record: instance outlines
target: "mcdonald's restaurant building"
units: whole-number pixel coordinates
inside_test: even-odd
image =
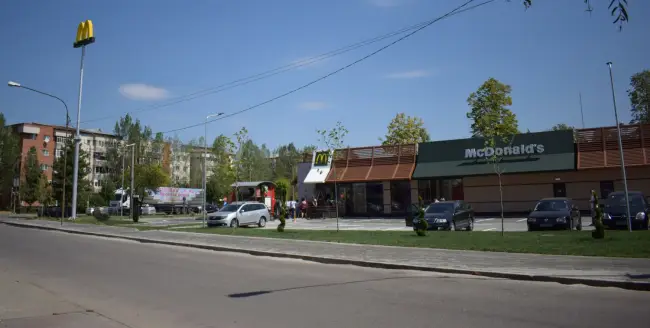
[[[539,199],[549,197],[568,197],[574,199],[581,210],[588,211],[591,190],[595,190],[601,198],[606,198],[609,192],[623,190],[616,127],[605,127],[572,131],[551,131],[516,135],[510,144],[486,148],[484,139],[476,138],[423,143],[419,144],[417,164],[412,177],[417,183],[418,195],[428,202],[443,197],[447,199],[462,199],[471,204],[477,214],[495,214],[500,212],[499,180],[495,168],[501,172],[504,211],[508,213],[524,213],[533,208]],[[650,196],[650,125],[631,125],[622,127],[622,138],[629,190],[641,191]],[[486,159],[496,154],[500,159],[498,167]]]
[[[404,216],[415,198],[417,201],[417,189],[412,187],[411,176],[415,167],[417,148],[416,144],[409,145],[365,147],[341,149],[331,151],[314,151],[309,171],[299,169],[299,180],[304,175],[303,186],[298,187],[300,197],[311,198],[316,197],[320,204],[326,203],[338,193],[339,215],[350,217],[383,217]]]
[[[574,130],[516,134],[510,143],[487,148],[483,139],[475,138],[429,142],[409,145],[368,147],[343,149],[311,155],[311,162],[299,164],[299,181],[303,182],[301,197],[325,200],[334,198],[334,180],[338,187],[340,215],[351,217],[402,217],[411,204],[416,204],[420,196],[425,203],[442,198],[449,200],[466,200],[478,214],[495,215],[500,212],[499,180],[493,163],[487,160],[493,155],[500,157],[498,169],[501,174],[504,212],[514,214],[527,213],[540,199],[548,197],[571,197],[583,211],[587,212],[592,189],[603,199],[611,192],[623,190],[623,186],[616,126]],[[641,191],[650,197],[650,124],[620,126],[629,191]]]

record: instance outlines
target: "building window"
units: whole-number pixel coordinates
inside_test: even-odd
[[[384,197],[383,183],[369,182],[365,184],[366,208],[367,213],[372,214],[384,214]],[[356,191],[356,183],[354,187]]]
[[[432,185],[431,180],[418,180],[418,196],[423,199],[421,200],[426,204],[432,202],[433,198]]]
[[[42,171],[46,171],[48,169],[48,165],[46,164],[41,164],[40,167]]]
[[[43,148],[42,153],[44,157],[49,157],[49,150],[45,149],[44,150]]]
[[[55,152],[55,157],[59,158],[60,157],[63,155],[63,150],[59,149],[58,148]]]
[[[44,137],[44,141],[47,142],[51,141],[50,140],[50,136],[49,135],[45,135]]]
[[[391,213],[406,213],[411,203],[411,198],[410,181],[391,181],[390,191],[391,197]]]
[[[37,134],[31,134],[30,137],[31,140],[36,140],[37,138]]]
[[[600,184],[600,198],[602,199],[606,199],[611,192],[614,192],[614,182],[612,181],[601,181]]]

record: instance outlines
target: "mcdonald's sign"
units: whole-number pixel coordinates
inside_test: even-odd
[[[80,23],[77,30],[76,38],[74,44],[74,48],[79,48],[91,44],[95,42],[93,24],[91,20],[87,20]]]
[[[329,165],[330,153],[329,151],[319,151],[321,152],[316,152],[314,157],[314,161],[313,165],[316,166],[327,166]]]

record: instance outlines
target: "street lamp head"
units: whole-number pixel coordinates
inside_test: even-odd
[[[611,62],[608,62],[605,64],[611,67],[612,66],[612,62],[610,61]]]
[[[207,116],[206,115],[206,120],[210,118],[220,116],[224,114],[223,112],[219,112],[221,113],[211,114]]]
[[[11,87],[21,87],[21,84],[13,81],[8,81],[8,86]]]

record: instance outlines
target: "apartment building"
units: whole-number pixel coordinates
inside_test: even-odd
[[[20,166],[21,177],[24,173],[26,156],[32,147],[36,148],[38,160],[41,164],[41,170],[50,182],[52,179],[52,169],[55,158],[55,130],[53,126],[36,123],[21,123],[10,126],[19,137],[19,146],[21,151]]]
[[[94,192],[100,192],[102,183],[110,172],[108,164],[106,161],[106,153],[110,147],[118,146],[121,141],[119,137],[113,134],[103,132],[99,129],[85,129],[80,131],[81,140],[80,149],[88,154],[89,164],[89,173],[85,178],[90,182]],[[65,143],[69,138],[73,138],[76,132],[70,127],[66,132],[66,128],[62,126],[54,126],[56,139],[56,145],[55,158],[62,156]]]

